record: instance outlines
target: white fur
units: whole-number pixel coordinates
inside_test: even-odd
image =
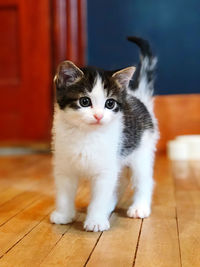
[[[148,130],[144,132],[140,145],[128,158],[128,165],[132,170],[133,173],[132,178],[133,182],[133,186],[135,190],[133,200],[133,204],[128,208],[127,214],[129,217],[138,218],[144,218],[149,216],[151,211],[151,203],[153,188],[153,170],[154,156],[155,148],[158,136],[156,132],[152,132]]]
[[[151,114],[152,115],[154,116],[153,111],[153,100],[152,96],[153,88],[153,80],[149,82],[147,80],[147,73],[146,75],[147,70],[151,70],[152,71],[155,67],[157,63],[157,59],[156,57],[151,60],[147,57],[143,57],[141,61],[142,65],[141,65],[139,86],[138,86],[137,90],[132,91],[131,89],[128,90],[130,94],[139,99],[143,102]]]
[[[125,158],[119,157],[119,152],[122,133],[122,115],[120,112],[116,113],[104,108],[106,99],[104,92],[102,83],[99,77],[90,95],[93,107],[83,108],[75,111],[71,109],[61,110],[57,107],[55,109],[53,132],[54,140],[54,173],[57,190],[56,210],[51,215],[51,222],[59,224],[63,224],[71,222],[75,216],[74,200],[76,192],[79,177],[87,177],[91,179],[92,189],[92,197],[84,226],[85,230],[90,231],[101,231],[110,229],[109,217],[116,204],[117,199],[116,192],[117,183],[121,172],[124,166],[128,166],[134,171],[133,184],[136,190],[134,197],[133,202],[128,211],[128,216],[142,218],[147,217],[150,213],[151,199],[153,188],[153,162],[155,145],[157,138],[156,133],[149,130],[143,133],[141,145],[132,154]],[[101,124],[90,124],[95,122],[94,114],[103,114]]]

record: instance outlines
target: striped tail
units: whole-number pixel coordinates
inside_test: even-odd
[[[126,38],[128,39],[128,40],[136,44],[140,49],[141,54],[140,58],[140,62],[138,67],[133,77],[132,83],[130,85],[130,89],[134,90],[134,95],[136,96],[144,102],[148,101],[148,99],[152,97],[154,90],[154,79],[157,60],[157,58],[153,56],[149,43],[145,40],[141,38],[135,36],[131,36]]]

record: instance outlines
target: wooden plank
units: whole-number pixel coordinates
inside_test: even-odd
[[[178,224],[180,244],[181,255],[182,261],[182,267],[196,267],[200,266],[200,234],[199,236],[200,230],[200,191],[198,183],[196,183],[195,178],[195,173],[190,172],[186,179],[179,179],[175,176],[176,191],[177,211]]]
[[[35,227],[44,217],[46,215],[52,210],[52,204],[53,202],[51,198],[43,197],[41,197],[41,199],[32,204],[32,205],[14,217],[5,224],[4,225],[0,227],[0,257],[2,256],[9,250]]]
[[[51,174],[51,161],[50,163],[51,158],[49,154],[45,155],[28,155],[24,156],[0,157],[0,184],[5,185],[10,185],[11,180],[15,185],[22,184],[26,181],[30,182],[30,180],[32,181],[36,180],[40,180],[42,174],[43,177],[44,175],[48,178]]]
[[[103,260],[103,266],[129,266],[125,264],[129,263],[131,267],[132,265],[134,255],[134,251],[137,241],[137,235],[139,231],[140,225],[140,220],[136,220],[134,221],[130,219],[121,217],[121,218],[113,214],[111,221],[111,224],[115,222],[115,226],[109,231],[103,233],[102,238],[101,233],[97,233],[87,232],[83,231],[82,223],[85,217],[83,214],[80,218],[69,230],[62,238],[59,242],[54,248],[40,266],[66,266],[66,264],[69,266],[84,266],[88,259],[92,251],[99,239],[101,237],[99,242],[91,259],[87,265],[92,266],[102,266],[102,258]],[[124,238],[128,232],[130,238],[126,238],[127,242],[124,243]],[[123,258],[121,255],[120,251],[125,249],[123,248],[127,248],[125,252],[123,252]]]
[[[54,251],[54,261],[50,260],[50,267],[56,259],[55,251],[52,250],[58,241],[62,236],[72,225],[63,226],[50,224],[49,220],[47,218],[39,224],[25,237],[13,248],[5,255],[0,262],[0,266],[11,266],[14,264],[18,266],[35,266],[36,264],[40,264],[50,251]],[[80,229],[80,220],[75,225],[71,233],[65,235],[67,238],[67,245],[62,243],[66,241],[65,237],[59,242],[60,246],[55,248],[57,248],[57,253],[63,252],[63,256],[67,257],[66,248],[70,256],[72,251],[74,251],[73,257],[71,259],[72,263],[75,259],[76,251],[82,252],[83,249],[80,245],[81,233],[88,237],[88,233],[84,232],[81,226]],[[87,238],[84,240],[93,246],[86,246],[85,250],[86,254],[82,253],[83,257],[79,257],[83,264],[87,259],[93,247],[96,242],[96,237],[93,238],[93,242],[91,242],[91,237]],[[83,187],[83,191],[82,198],[85,194],[89,190]],[[59,261],[62,261],[62,258],[59,253]],[[27,251],[27,247],[29,247],[30,255]],[[76,245],[71,247],[71,243]],[[81,198],[79,195],[79,199],[81,202]],[[84,216],[83,214],[81,221],[82,221]],[[99,232],[96,236],[100,236]],[[46,259],[44,262],[46,267]],[[40,248],[42,244],[42,249]]]
[[[168,214],[166,211],[164,213],[161,207],[161,213],[166,215],[164,216],[159,215],[154,218],[145,219],[142,226],[142,230],[139,245],[138,251],[136,259],[135,266],[141,267],[146,266],[152,267],[156,266],[163,267],[173,266],[176,267],[181,266],[179,248],[176,219],[175,218],[175,214],[171,214],[171,208]]]
[[[58,226],[56,225],[52,225],[49,220],[49,216],[48,216],[40,223],[27,235],[17,244],[13,248],[9,253],[5,254],[0,261],[0,266],[38,266],[42,261],[48,254],[63,235],[72,225],[62,225]]]
[[[171,164],[172,171],[175,182],[176,187],[176,191],[188,191],[188,192],[192,190],[194,191],[196,190],[200,190],[200,160],[198,161],[172,161]]]
[[[79,218],[62,238],[50,253],[40,266],[74,266],[78,267],[79,266],[83,266],[87,260],[99,237],[100,237],[101,233],[85,232],[82,225],[86,214],[82,214]]]
[[[13,197],[19,193],[25,191],[42,191],[43,188],[47,194],[52,194],[53,189],[54,191],[52,180],[51,161],[50,163],[51,158],[49,154],[45,155],[31,155],[12,157],[0,157],[0,187],[4,188],[5,192],[1,191],[2,193],[0,196],[0,203],[5,202]],[[9,192],[6,192],[6,188],[9,188]],[[2,165],[4,166],[2,169]]]
[[[140,229],[141,225],[141,220],[133,219],[129,218],[122,213],[122,214],[117,213],[113,213],[111,217],[111,227],[112,227],[109,231],[103,232],[102,236],[97,245],[88,262],[87,266],[107,266],[111,267],[120,266],[129,267],[127,266],[132,266],[134,260],[134,256],[137,244]]]
[[[155,179],[157,183],[154,194],[154,198],[151,217],[143,220],[142,228],[138,249],[134,266],[139,267],[147,266],[150,267],[161,266],[165,267],[172,266],[177,267],[181,265],[179,246],[179,242],[177,228],[176,216],[175,211],[176,205],[174,193],[174,186],[173,179],[170,173],[169,163],[165,157],[161,156],[157,158],[155,169]]]
[[[22,210],[28,206],[38,198],[39,198],[39,194],[37,194],[34,192],[23,192],[14,198],[12,198],[7,202],[4,205],[0,206],[0,226],[2,225]]]
[[[5,186],[4,189],[3,188],[0,194],[0,205],[1,205],[5,203],[11,199],[15,197],[24,191],[11,187],[10,188],[8,187],[6,188]]]
[[[178,217],[179,236],[181,253],[182,265],[184,267],[199,267],[200,265],[200,234],[199,236],[200,230],[200,208],[198,203],[198,206],[190,206],[192,205],[182,206],[178,207],[177,211]],[[200,202],[200,197],[199,200]]]
[[[1,186],[6,190],[1,192],[0,197],[0,205],[4,205],[0,207],[0,225],[3,224],[37,199],[40,197],[40,192],[45,190],[46,193],[51,194],[52,190],[52,183],[49,178],[50,167],[50,159],[49,155],[28,155],[30,156],[6,157],[1,157],[0,162],[5,164],[1,165],[0,178],[0,188]]]
[[[91,252],[100,234],[101,233],[96,233],[96,234],[84,232],[82,226],[82,222],[84,219],[85,215],[82,215],[76,223],[70,229],[71,225],[62,226],[58,225],[52,225],[47,218],[39,224],[10,251],[5,255],[0,262],[0,266],[5,266],[14,264],[14,263],[20,266],[24,264],[28,266],[34,266],[38,264],[48,266],[57,266],[57,260],[60,265],[61,261],[66,263],[66,257],[67,259],[67,264],[71,265],[80,263],[80,267],[85,263]],[[84,182],[82,186],[84,186],[81,191],[81,193],[77,199],[78,203],[79,209],[82,209],[85,204],[86,194],[88,197],[88,188]],[[28,246],[30,249],[30,254],[26,251]],[[79,254],[78,261],[76,256],[77,252]],[[69,229],[69,230],[63,237],[62,235]],[[42,249],[40,248],[42,243]],[[60,242],[57,244],[58,240]],[[83,249],[83,244],[85,244]]]

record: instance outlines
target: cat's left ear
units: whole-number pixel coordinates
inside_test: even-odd
[[[123,88],[126,88],[129,84],[130,80],[131,80],[134,73],[136,69],[136,67],[132,66],[133,67],[129,67],[116,72],[111,76],[115,79],[114,80]]]

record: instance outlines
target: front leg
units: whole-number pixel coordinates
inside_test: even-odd
[[[101,175],[97,177],[95,177],[92,181],[92,197],[91,202],[88,208],[88,211],[85,223],[84,224],[84,229],[87,231],[95,231],[93,232],[108,230],[110,227],[109,218],[110,214],[113,210],[115,208],[116,200],[116,188],[118,175],[117,172],[114,172],[110,173],[110,171]]]
[[[77,178],[74,176],[69,177],[68,175],[60,174],[56,174],[55,180],[56,184],[57,193],[56,194],[56,209],[55,211],[51,213],[50,220],[52,223],[59,224],[65,224],[70,223],[74,220],[75,214],[75,203],[74,205],[76,191],[77,189]]]

